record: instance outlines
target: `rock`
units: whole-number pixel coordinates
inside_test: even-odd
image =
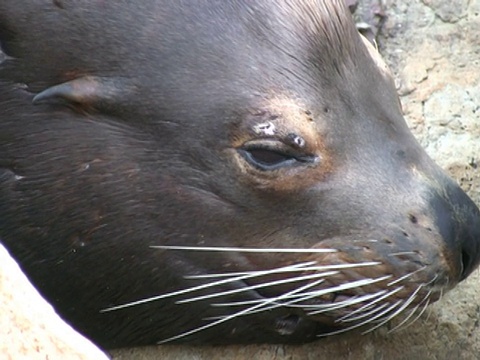
[[[105,360],[109,358],[89,341],[79,334],[63,321],[33,287],[4,247],[0,243],[0,358],[7,360],[65,359],[78,360]]]

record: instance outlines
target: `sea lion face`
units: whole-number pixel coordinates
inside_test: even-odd
[[[479,264],[480,213],[474,204],[429,158],[406,127],[392,79],[376,55],[360,38],[342,1],[199,2],[192,6],[151,0],[138,5],[53,3],[48,5],[7,3],[0,5],[0,41],[8,58],[0,64],[0,101],[5,109],[0,118],[0,237],[35,284],[69,322],[99,344],[110,347],[180,341],[228,343],[267,342],[305,342],[326,334],[366,325],[369,330],[401,314],[405,321],[414,319],[430,303],[467,276]],[[52,28],[64,30],[52,35]]]

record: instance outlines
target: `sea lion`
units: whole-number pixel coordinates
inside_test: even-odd
[[[368,331],[402,315],[401,325],[415,320],[427,305],[468,276],[479,263],[480,212],[467,195],[432,162],[407,128],[391,76],[373,48],[360,37],[343,1],[242,1],[202,0],[186,2],[151,0],[139,2],[64,1],[41,2],[5,0],[0,3],[0,43],[6,56],[0,67],[0,239],[19,262],[25,273],[65,320],[104,348],[171,342],[214,343],[297,343],[362,326]]]

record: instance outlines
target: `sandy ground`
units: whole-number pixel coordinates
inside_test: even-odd
[[[434,159],[455,178],[476,202],[480,205],[480,171],[477,166],[480,159],[480,36],[480,0],[385,0],[387,19],[379,40],[380,49],[396,79],[406,118],[414,133]],[[111,353],[115,360],[138,359],[257,359],[261,360],[282,359],[410,359],[480,359],[480,273],[478,269],[469,279],[444,296],[442,300],[429,308],[414,325],[398,331],[388,332],[394,325],[387,325],[372,333],[365,335],[355,333],[323,339],[315,343],[302,346],[249,346],[203,347],[167,346],[117,350]],[[17,282],[18,270],[5,259],[6,255],[0,250],[0,358],[20,359],[24,347],[37,348],[28,359],[66,359],[70,358],[101,359],[101,354],[89,352],[77,355],[91,346],[78,343],[75,335],[65,331],[66,340],[60,336],[53,340],[49,328],[55,316],[47,306],[47,320],[35,315],[34,306],[15,308],[14,296],[26,297],[25,293],[15,294],[16,287],[8,287],[9,281]],[[25,333],[39,325],[27,327],[23,321],[36,321],[43,321],[39,329],[47,329],[42,335],[47,342],[72,344],[72,356],[66,356],[64,352],[41,352],[43,342],[25,341]],[[18,330],[18,320],[26,327],[24,331],[8,331],[8,325]],[[37,305],[41,300],[32,300]]]

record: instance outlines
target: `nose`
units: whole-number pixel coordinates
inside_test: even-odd
[[[449,182],[442,188],[442,193],[432,197],[431,204],[431,208],[434,212],[435,223],[440,234],[444,240],[447,252],[450,256],[450,266],[455,269],[460,281],[464,280],[478,265],[480,261],[480,212],[478,208],[459,186],[449,179],[445,180]]]

